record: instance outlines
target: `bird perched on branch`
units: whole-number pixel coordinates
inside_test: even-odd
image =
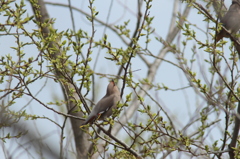
[[[117,104],[120,100],[120,93],[118,88],[113,80],[108,84],[106,95],[98,102],[89,115],[86,119],[84,123],[81,126],[85,125],[89,123],[91,124],[96,120],[102,120],[112,115],[113,112],[112,109],[115,109],[117,105]]]
[[[230,33],[234,35],[235,34],[239,31],[240,27],[240,2],[237,0],[232,0],[232,3],[229,9],[226,14],[225,14],[221,20],[220,20],[223,25],[229,32]],[[229,34],[223,29],[221,29],[221,31],[217,33],[216,38],[216,43],[224,37],[229,37]]]

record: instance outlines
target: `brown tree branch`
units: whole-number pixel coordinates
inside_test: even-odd
[[[87,158],[87,150],[89,143],[87,139],[88,139],[88,135],[81,130],[79,129],[79,125],[81,125],[83,121],[72,118],[70,120],[72,125],[73,133],[75,138],[75,142],[77,154],[77,158]],[[34,12],[36,18],[39,23],[39,28],[41,28],[42,33],[45,38],[47,37],[50,31],[48,27],[44,27],[40,24],[44,24],[47,20],[51,19],[50,18],[46,8],[45,4],[43,0],[38,0],[37,3],[32,1],[31,0],[31,5]],[[73,88],[74,90],[74,86],[68,83],[69,84],[64,83],[66,84],[61,83],[61,86],[66,99],[64,100],[68,101],[68,103],[67,110],[71,110],[70,115],[82,117],[83,113],[79,111],[74,111],[78,109],[74,107],[77,104],[70,99],[74,97],[75,100],[79,100],[79,96],[75,93],[74,92],[73,97],[68,96]],[[62,78],[62,75],[60,71],[56,67],[54,72],[58,79]],[[59,51],[54,53],[55,54],[51,54],[53,59],[55,59],[62,54],[61,53],[60,49]],[[49,49],[54,48],[56,41],[52,41],[49,45]],[[80,99],[83,100],[85,99]]]

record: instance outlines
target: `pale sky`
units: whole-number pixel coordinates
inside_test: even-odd
[[[194,91],[190,88],[181,93],[177,91],[168,91],[151,89],[149,93],[160,102],[161,105],[168,111],[170,115],[178,121],[175,125],[177,128],[181,128],[188,123],[190,119],[194,116],[196,110],[195,103],[203,103],[202,107],[206,107],[206,103],[200,98],[195,95]],[[155,17],[151,26],[155,28],[157,35],[165,39],[168,31],[173,7],[173,0],[162,1],[158,0],[153,0],[149,15]],[[113,4],[108,23],[109,24],[119,25],[130,19],[129,28],[133,30],[136,22],[136,0],[115,0]],[[59,139],[60,129],[54,124],[45,119],[40,119],[33,121],[27,121],[21,120],[28,124],[28,130],[34,132],[39,133],[39,139],[44,139],[52,151],[59,151],[59,147],[55,147],[59,144]],[[153,84],[163,84],[173,89],[176,89],[187,86],[189,84],[181,71],[169,63],[163,62],[158,71]],[[60,85],[52,80],[45,78],[37,81],[31,88],[35,95],[43,86],[43,90],[36,96],[46,104],[53,101],[63,99],[63,95],[61,91]],[[54,26],[59,32],[72,28],[69,8],[51,5],[47,5],[47,7],[50,17],[56,19]],[[117,74],[119,67],[112,62],[107,61],[106,57],[108,56],[105,49],[93,48],[92,61],[89,63],[92,68],[96,60],[97,54],[100,54],[95,72],[105,74]],[[33,101],[25,108],[27,113],[48,117],[62,125],[63,120],[62,116],[56,114],[40,105],[39,103]],[[37,152],[33,157],[33,151],[29,154],[22,152],[14,152],[19,145],[18,143],[28,142],[28,139],[11,139],[6,141],[5,145],[11,155],[12,152],[14,159],[37,158]],[[16,46],[16,39],[11,36],[0,36],[0,56],[7,54],[14,55],[15,51],[9,47]],[[97,17],[105,22],[109,12],[109,6],[112,0],[99,0],[95,0],[94,5],[99,13]],[[138,56],[132,60],[132,70],[140,70],[135,72],[133,80],[136,82],[146,76],[146,67],[142,62]],[[76,24],[76,30],[81,29],[86,31],[91,35],[91,27],[86,17],[75,11],[73,11]],[[206,30],[207,23],[203,21],[204,17],[198,14],[196,9],[192,9],[188,19],[192,24],[196,24],[198,28]],[[96,87],[99,89],[95,98],[95,104],[105,94],[105,90],[109,79],[96,77]],[[71,147],[74,147],[70,123],[68,122],[67,130],[65,132],[66,140],[64,140],[65,144],[70,146],[66,146],[65,157],[72,157]],[[123,48],[127,46],[120,41],[115,33],[107,29],[108,40],[112,43],[112,47]],[[156,56],[163,45],[152,36],[152,41],[148,47]],[[26,96],[15,101],[18,102],[11,107],[12,110],[20,110],[29,102],[30,98]],[[80,8],[89,13],[88,1],[81,1],[73,0],[71,2],[74,7]],[[96,22],[96,27],[95,40],[100,40],[103,36],[105,27]],[[28,46],[23,49],[27,56],[31,56],[38,52],[34,46]],[[196,57],[201,61],[209,57],[209,54],[198,48]],[[190,58],[192,53],[190,49],[197,42],[190,41],[186,53],[186,58]],[[177,63],[177,61],[172,53],[168,53],[164,59]],[[218,140],[222,132],[217,131],[210,137],[214,140]],[[200,30],[196,29],[198,38],[202,40],[207,38]],[[37,27],[35,24],[29,24],[25,26],[30,32]],[[32,15],[32,10],[28,2],[25,0],[28,15]],[[57,107],[53,105],[51,106],[59,111],[67,112],[64,106]],[[196,72],[201,71],[197,62],[192,66]],[[142,121],[144,118],[137,114],[133,118]],[[149,98],[145,98],[145,104],[153,104]],[[8,129],[0,132],[0,137],[6,135]],[[61,1],[53,0],[50,2],[62,3],[67,4],[67,1]],[[132,91],[131,88],[126,88],[125,96]],[[179,4],[181,12],[184,8],[186,4]],[[0,158],[4,158],[3,151],[4,150],[0,149]],[[28,38],[21,36],[21,41],[29,41]],[[231,1],[227,0],[224,2],[228,7]],[[4,19],[1,14],[0,23],[4,23]],[[121,87],[123,81],[119,81],[118,86]],[[148,57],[148,61],[152,62],[153,58]],[[91,93],[86,97],[91,99]],[[16,32],[13,28],[10,32]],[[144,47],[144,39],[141,40]],[[74,54],[71,50],[68,54]],[[184,38],[181,34],[179,38]],[[78,77],[74,78],[77,82]],[[122,137],[119,133],[118,137]],[[29,150],[33,149],[29,146]],[[177,155],[177,152],[172,154]],[[157,110],[159,108],[152,108]],[[47,154],[45,157],[48,158]]]

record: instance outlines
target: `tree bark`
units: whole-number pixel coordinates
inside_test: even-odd
[[[85,133],[78,127],[84,122],[78,119],[70,118],[71,123],[73,131],[76,149],[77,154],[77,158],[85,159],[89,158],[87,156],[88,148],[90,144],[88,140],[89,136]],[[82,100],[84,100],[83,98],[79,99],[79,94],[81,94],[81,92],[75,92],[70,98],[70,91],[71,89],[76,90],[76,86],[75,88],[73,84],[67,82],[65,83],[60,82],[65,98],[66,101],[68,102],[67,107],[68,113],[72,115],[82,117],[83,113],[80,111],[76,111],[77,107],[76,106],[76,102],[72,102],[81,100],[81,102],[84,103]],[[43,0],[39,0],[35,3],[31,1],[31,5],[35,15],[37,21],[41,23],[42,25],[45,21],[50,19],[49,15],[46,8],[45,4]],[[42,27],[40,24],[39,27],[41,29],[43,37],[45,38],[47,37],[50,31],[48,27]],[[54,72],[57,78],[57,79],[62,78],[62,74],[55,66],[55,68]],[[55,59],[62,54],[60,48],[59,51],[54,53],[51,58]],[[56,41],[52,41],[49,45],[49,50],[55,46],[56,48]]]

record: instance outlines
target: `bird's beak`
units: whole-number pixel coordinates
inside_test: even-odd
[[[112,81],[115,87],[115,83],[113,79],[112,78],[111,83]]]

